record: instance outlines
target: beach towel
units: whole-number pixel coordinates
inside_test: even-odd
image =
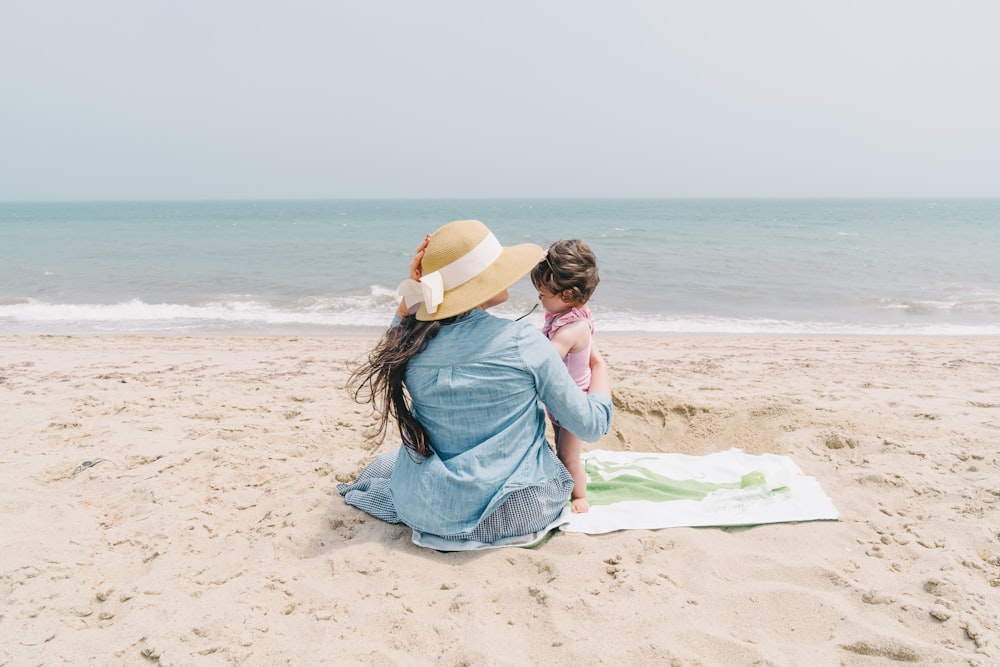
[[[592,509],[580,515],[565,510],[557,525],[562,531],[596,534],[628,529],[653,529],[674,527],[743,526],[774,523],[838,519],[839,513],[816,479],[806,475],[789,457],[771,454],[750,455],[736,448],[700,456],[666,453],[620,452],[596,450],[581,455],[588,475],[588,498]]]
[[[772,454],[750,455],[735,449],[698,456],[669,453],[629,452],[598,450],[583,453],[581,457],[588,475],[588,499],[591,505],[590,512],[573,514],[568,506],[552,524],[535,534],[511,539],[501,544],[448,541],[414,531],[413,543],[441,550],[470,550],[511,546],[532,547],[542,543],[553,530],[594,534],[633,529],[655,529],[677,527],[721,527],[838,519],[839,513],[816,479],[804,474],[790,457]]]

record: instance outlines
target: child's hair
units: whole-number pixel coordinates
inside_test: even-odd
[[[596,257],[590,247],[583,240],[562,240],[552,244],[546,252],[546,256],[532,271],[530,275],[533,285],[537,288],[543,288],[555,295],[562,296],[565,301],[582,305],[588,301],[598,285],[599,279]]]

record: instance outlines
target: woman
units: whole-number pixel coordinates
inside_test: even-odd
[[[542,248],[531,243],[504,248],[482,222],[470,220],[450,223],[423,240],[411,265],[411,278],[399,286],[404,300],[393,324],[351,380],[357,401],[373,403],[381,416],[380,433],[383,438],[391,421],[397,426],[404,446],[372,460],[355,483],[337,486],[347,503],[390,523],[404,523],[414,530],[414,542],[446,551],[531,542],[562,513],[573,486],[573,479],[545,441],[545,406],[565,428],[587,441],[595,441],[608,432],[612,412],[607,367],[596,347],[591,357],[592,376],[590,394],[581,393],[550,342],[529,324],[493,317],[486,310],[507,300],[507,289],[525,275],[542,259]]]

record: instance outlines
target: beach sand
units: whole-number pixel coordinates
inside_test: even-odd
[[[369,408],[354,404],[344,387],[348,366],[374,342],[371,337],[0,336],[0,665],[804,665],[1000,665],[1000,340],[993,338],[608,337],[599,339],[612,370],[616,411],[611,434],[591,448],[700,454],[729,449],[786,454],[824,486],[842,519],[735,529],[693,528],[619,532],[597,536],[557,532],[538,548],[444,554],[412,545],[407,527],[386,524],[344,505],[334,485],[351,480],[378,449],[365,437],[372,423]]]

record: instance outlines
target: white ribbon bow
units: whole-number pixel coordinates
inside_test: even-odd
[[[443,300],[444,294],[444,285],[439,271],[424,275],[420,280],[406,279],[397,287],[397,293],[402,296],[408,309],[421,303],[426,305],[428,313],[434,313]]]
[[[453,289],[467,282],[487,269],[502,253],[503,248],[493,234],[489,233],[477,246],[458,259],[434,272],[422,276],[419,280],[409,279],[403,281],[397,288],[397,293],[404,298],[407,309],[423,302],[429,315],[435,313],[443,301],[445,291]]]

